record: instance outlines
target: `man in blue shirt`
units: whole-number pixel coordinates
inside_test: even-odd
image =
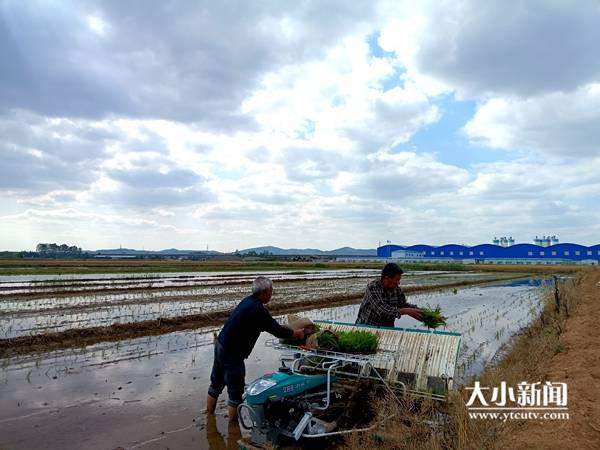
[[[225,323],[215,342],[214,351],[214,359],[207,399],[207,410],[208,414],[214,414],[218,397],[226,385],[229,397],[228,406],[229,421],[237,421],[237,406],[241,403],[245,384],[245,367],[244,360],[248,358],[261,332],[265,331],[279,338],[291,338],[304,339],[304,329],[293,330],[278,323],[264,306],[271,300],[273,289],[271,280],[265,277],[257,277],[252,284],[252,295],[245,298],[239,303]]]

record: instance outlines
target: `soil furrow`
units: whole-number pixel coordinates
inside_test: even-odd
[[[151,335],[155,335],[221,324],[230,314],[232,310],[223,310],[202,314],[197,314],[171,318],[164,318],[130,323],[70,330],[39,335],[0,339],[0,357],[4,358],[22,354],[51,351],[66,348],[86,346],[100,342],[117,341]],[[362,294],[339,295],[292,303],[275,303],[269,305],[269,310],[274,314],[286,314],[321,307],[331,307],[354,303],[362,298]],[[459,287],[478,285],[507,280],[510,278],[504,277],[492,280],[486,280],[464,281],[432,286],[418,286],[403,288],[406,293],[424,292]],[[524,278],[520,275],[510,279]]]

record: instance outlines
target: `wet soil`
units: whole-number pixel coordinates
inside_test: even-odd
[[[213,356],[213,334],[223,322],[219,321],[215,326],[122,340],[118,342],[102,342],[82,348],[69,348],[41,354],[25,353],[1,360],[0,377],[0,448],[8,450],[31,448],[64,449],[166,449],[236,449],[240,428],[228,426],[226,416],[226,392],[219,400],[216,418],[210,418],[203,414]],[[443,305],[450,316],[448,331],[467,332],[472,323],[464,318],[471,312],[478,312],[478,305],[493,303],[511,308],[511,293],[538,289],[535,285],[502,282],[489,286],[469,287],[464,289],[413,293],[410,299],[420,306],[432,301]],[[279,352],[265,345],[271,336],[263,332],[246,363],[246,382],[251,381],[279,367]],[[313,319],[354,322],[359,307],[355,300],[348,305],[304,310],[304,315]],[[413,326],[408,316],[397,321],[397,326]]]
[[[12,338],[0,339],[0,358],[4,358],[19,354],[43,352],[72,347],[80,347],[104,341],[116,341],[143,336],[161,334],[219,324],[229,316],[231,309],[199,314],[188,315],[171,318],[164,318],[126,323],[119,323],[106,326],[70,329],[64,331],[27,336],[20,336]],[[362,298],[362,294],[351,294],[326,297],[289,303],[283,303],[272,302],[269,306],[270,312],[280,314],[296,312],[320,306],[332,307],[357,302]],[[422,292],[481,284],[495,281],[488,279],[484,280],[461,281],[429,286],[416,286],[403,288],[406,293]],[[507,280],[506,276],[499,279]]]
[[[183,284],[178,277],[155,276],[148,283],[142,273],[132,281],[122,282],[121,277],[106,279],[102,284],[92,286],[93,291],[83,290],[82,285],[88,290],[87,282],[79,278],[69,278],[58,282],[47,280],[38,287],[39,281],[30,280],[31,277],[15,277],[18,281],[0,278],[0,317],[0,338],[10,338],[43,334],[76,329],[200,314],[231,309],[246,295],[249,283],[258,274],[225,274],[214,273],[189,276]],[[295,303],[340,295],[361,294],[367,282],[376,276],[375,271],[361,270],[346,271],[285,272],[271,272],[267,274],[278,284],[272,303]],[[441,285],[462,280],[482,280],[497,279],[499,275],[471,272],[438,272],[408,272],[403,282],[403,286]]]

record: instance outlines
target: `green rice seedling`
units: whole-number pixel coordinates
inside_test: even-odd
[[[369,332],[360,330],[361,331],[341,331],[337,333],[340,351],[346,353],[376,353],[379,339],[377,335]]]
[[[379,337],[366,331],[342,331],[334,332],[330,330],[320,330],[316,333],[317,337],[317,343],[318,349],[324,350],[335,351],[346,353],[357,353],[366,354],[375,353],[378,347]],[[291,339],[286,339],[281,342],[290,345],[300,345],[299,341]]]
[[[319,349],[336,351],[339,350],[339,343],[338,338],[336,334],[328,330],[324,330],[319,332],[317,339]]]
[[[447,318],[442,315],[440,306],[439,305],[434,309],[427,307],[421,309],[422,316],[422,320],[423,324],[430,328],[436,328],[442,325],[446,327],[446,320]]]

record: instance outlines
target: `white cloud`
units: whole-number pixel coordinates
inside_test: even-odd
[[[468,182],[470,177],[469,173],[464,169],[438,162],[432,155],[425,154],[421,155],[411,152],[404,152],[393,154],[382,152],[370,156],[360,164],[355,172],[342,174],[334,184],[337,191],[351,194],[357,197],[370,199],[375,202],[384,201],[393,204],[404,205],[416,197],[421,198],[436,192],[442,192],[455,191]]]
[[[0,216],[1,221],[22,223],[24,221],[35,221],[38,223],[52,224],[66,226],[75,226],[74,222],[79,222],[81,226],[91,222],[147,229],[149,227],[153,227],[165,231],[173,231],[174,227],[160,224],[154,221],[139,217],[83,212],[74,208],[66,208],[62,209],[28,209],[21,213],[3,216]]]
[[[599,149],[600,65],[596,56],[600,26],[597,5],[584,1],[576,8],[565,2],[542,2],[514,5],[503,2],[335,2],[329,7],[320,2],[210,3],[173,2],[154,8],[149,15],[140,3],[109,2],[24,5],[15,1],[5,8],[0,33],[0,50],[13,64],[0,74],[0,143],[1,236],[0,247],[33,248],[37,242],[61,239],[88,248],[116,246],[210,248],[228,250],[266,244],[294,247],[372,247],[386,238],[402,243],[483,242],[495,234],[513,234],[524,240],[539,233],[568,234],[591,244],[598,234]],[[438,148],[416,148],[409,140],[426,126],[452,137],[446,121],[436,125],[452,102],[436,107],[440,94],[477,101],[477,111],[463,129],[468,138],[482,145],[509,150],[501,161],[458,167]],[[45,28],[63,31],[39,38]],[[375,37],[384,54],[371,49]]]
[[[109,28],[109,24],[100,17],[92,15],[86,16],[86,21],[88,25],[94,32],[100,36],[104,36],[107,32]]]
[[[436,96],[453,91],[453,87],[445,82],[442,78],[428,73],[420,68],[417,58],[421,49],[422,42],[427,34],[432,32],[434,27],[426,16],[417,14],[390,20],[382,29],[377,44],[385,51],[395,54],[396,64],[402,73],[401,78],[406,86],[430,96]]]
[[[136,2],[74,2],[49,4],[42,2],[10,2],[3,6],[3,25],[0,29],[0,53],[12,63],[4,68],[0,93],[0,111],[24,108],[48,115],[98,119],[115,116],[143,119],[157,118],[196,123],[214,130],[254,129],[255,124],[252,118],[241,113],[240,105],[266,73],[283,66],[321,58],[324,50],[346,36],[360,31],[374,14],[373,5],[359,2],[340,3],[330,9],[326,17],[322,14],[324,6],[319,2],[304,2],[285,5],[275,0],[257,4],[240,1],[227,3],[215,2],[192,3],[181,0],[149,6]]]
[[[269,136],[270,147],[275,148],[308,146],[342,154],[351,154],[355,152],[372,153],[408,140],[420,127],[438,120],[439,113],[436,107],[430,104],[426,96],[417,90],[395,87],[386,91],[383,86],[385,80],[395,73],[389,59],[372,57],[365,35],[360,38],[346,39],[337,46],[331,48],[323,60],[285,67],[266,76],[257,90],[244,103],[244,112],[253,116]]]
[[[530,97],[556,91],[573,90],[600,78],[600,61],[596,56],[600,41],[600,8],[595,0],[578,1],[576,8],[568,1],[544,2],[524,2],[486,1],[484,5],[476,0],[458,2],[424,2],[406,16],[391,20],[382,31],[380,43],[385,50],[396,52],[399,61],[407,70],[406,79],[418,83],[428,92],[440,91],[444,88],[456,91],[460,98],[477,99],[485,95]]]
[[[542,158],[545,153],[566,157],[587,157],[600,155],[600,83],[593,83],[582,87],[573,92],[556,92],[537,97],[525,99],[515,98],[494,98],[487,101],[479,107],[474,117],[465,125],[465,131],[468,137],[490,147],[537,152]]]

